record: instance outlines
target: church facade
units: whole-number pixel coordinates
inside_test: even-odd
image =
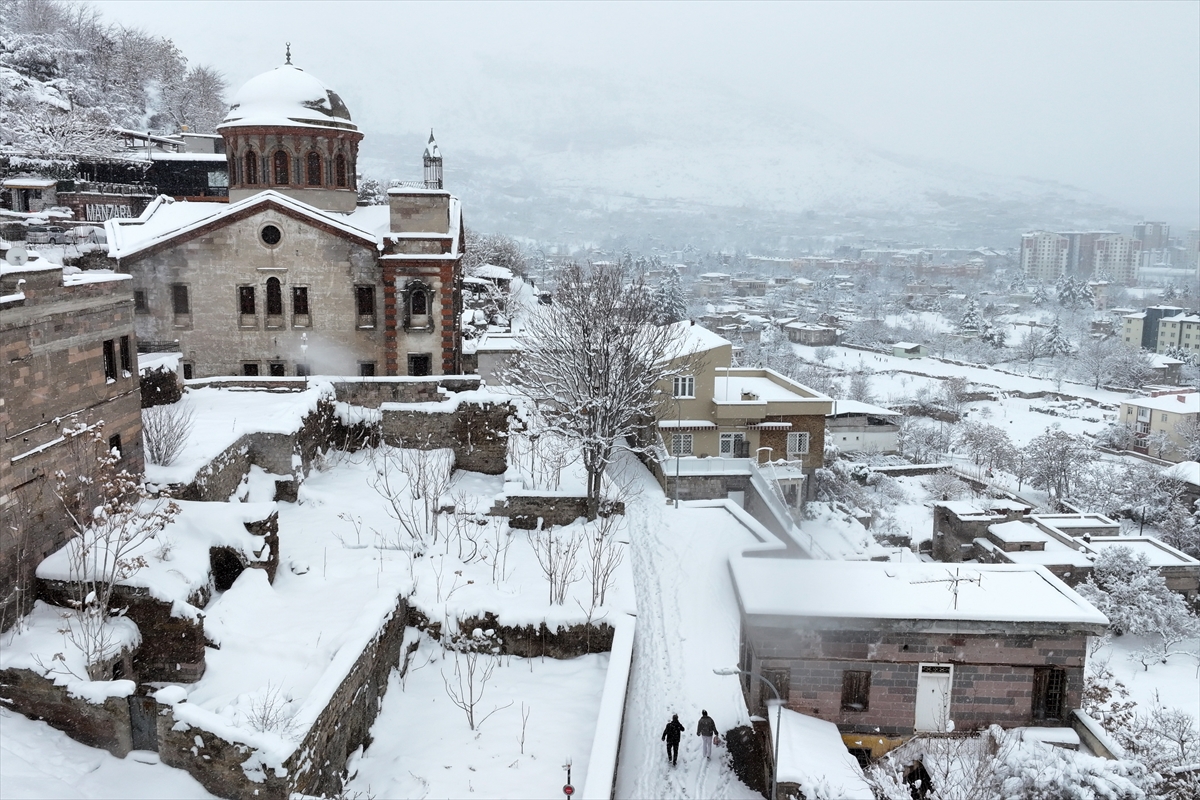
[[[357,206],[356,171],[360,133],[339,96],[290,62],[250,80],[237,94],[219,131],[224,139],[230,178],[229,204],[189,203],[158,197],[138,219],[108,222],[109,250],[119,270],[133,275],[137,333],[144,350],[180,350],[187,378],[231,375],[280,377],[313,374],[387,376],[455,374],[461,371],[461,264],[465,242],[460,202],[442,187],[442,158],[432,135],[424,154],[425,181],[389,190],[388,206]]]

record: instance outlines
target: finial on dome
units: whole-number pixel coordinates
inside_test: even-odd
[[[430,137],[423,155],[425,185],[426,189],[443,189],[443,170],[442,157],[431,128]]]
[[[431,131],[429,139],[429,143],[433,143],[435,142],[433,130],[431,126]]]
[[[287,66],[292,64],[291,58],[290,42],[286,42],[286,60],[285,62]]]

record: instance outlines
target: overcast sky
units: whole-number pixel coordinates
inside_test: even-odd
[[[1020,3],[628,3],[409,4],[374,2],[149,2],[114,0],[96,3],[108,19],[169,36],[194,63],[207,63],[225,73],[233,92],[245,80],[282,62],[285,41],[291,41],[296,62],[342,94],[365,134],[436,126],[440,112],[470,96],[485,74],[501,69],[540,91],[519,95],[534,129],[543,109],[569,103],[580,68],[605,71],[622,86],[631,117],[664,90],[679,93],[683,108],[694,95],[697,108],[714,85],[735,90],[769,113],[830,126],[875,148],[911,157],[949,161],[1005,176],[1042,178],[1079,186],[1135,214],[1165,217],[1177,227],[1195,226],[1200,215],[1200,2]]]

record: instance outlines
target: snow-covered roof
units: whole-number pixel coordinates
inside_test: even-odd
[[[357,131],[357,127],[351,120],[349,111],[337,93],[326,87],[320,80],[291,64],[284,64],[251,79],[234,95],[230,110],[217,130],[235,127],[258,126],[278,126],[330,128]]]
[[[713,429],[718,428],[716,424],[708,420],[674,419],[663,419],[658,422],[659,429]]]
[[[427,145],[423,154],[423,158],[440,159],[441,157],[440,150],[435,140],[432,128]]]
[[[916,343],[908,342],[897,342],[892,346],[895,348],[899,348],[905,350],[910,350],[915,349],[921,347],[921,345]]]
[[[513,271],[509,268],[488,263],[479,266],[473,271],[474,276],[485,279],[500,280],[511,280],[515,277]]]
[[[724,346],[732,346],[731,342],[723,337],[689,320],[683,320],[672,325],[678,344],[676,348],[678,356],[690,355]]]
[[[56,179],[32,177],[17,177],[4,180],[3,185],[4,188],[13,188],[36,189],[55,187],[57,183]]]
[[[877,416],[902,416],[901,413],[860,401],[838,399],[834,401],[833,409],[829,416],[835,416],[845,414],[859,414]]]
[[[742,609],[748,615],[828,619],[969,621],[1107,625],[1107,618],[1043,567],[1028,565],[987,564],[957,565],[914,563],[733,558],[730,567]],[[951,591],[957,573],[957,596]]]
[[[813,399],[765,377],[740,375],[732,371],[719,372],[715,380],[714,389],[714,400],[718,402],[792,402]],[[743,394],[754,395],[754,400],[743,401]]]
[[[767,715],[770,723],[773,738],[778,737],[779,757],[776,779],[780,782],[798,783],[805,797],[835,797],[847,800],[871,800],[875,797],[856,758],[849,753],[836,724],[787,709],[778,710],[772,707]]]
[[[1200,567],[1199,561],[1153,537],[1139,537],[1113,536],[1111,537],[1092,537],[1087,547],[1098,553],[1110,547],[1125,547],[1132,551],[1134,556],[1145,555],[1152,567],[1174,567],[1183,566]]]
[[[259,205],[273,204],[300,215],[333,227],[349,235],[375,243],[379,241],[378,232],[357,226],[355,222],[366,222],[371,218],[325,211],[272,190],[264,190],[242,200],[228,205],[202,202],[175,201],[163,195],[152,201],[137,219],[110,219],[105,224],[109,248],[108,256],[118,258],[126,257]]]
[[[1015,520],[1006,522],[993,524],[988,527],[989,532],[999,541],[1008,543],[1027,542],[1048,542],[1054,539],[1050,535],[1036,526],[1020,520]]]
[[[1200,486],[1200,462],[1194,461],[1183,461],[1173,466],[1163,470],[1162,475],[1165,477],[1186,482],[1196,486]]]
[[[1200,413],[1200,392],[1193,391],[1185,393],[1173,393],[1150,398],[1131,398],[1123,401],[1123,403],[1135,407],[1181,414],[1193,414]]]

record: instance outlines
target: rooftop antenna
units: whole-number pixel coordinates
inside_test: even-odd
[[[290,46],[290,42],[286,42],[286,65],[292,65],[291,56]]]
[[[947,578],[916,581],[911,581],[910,584],[915,584],[936,583],[941,582],[950,584],[949,587],[953,594],[953,608],[957,611],[957,606],[960,583],[974,583],[980,586],[982,585],[982,572],[973,578],[965,577],[960,576],[960,568],[956,568],[954,574],[951,575],[947,569]]]

